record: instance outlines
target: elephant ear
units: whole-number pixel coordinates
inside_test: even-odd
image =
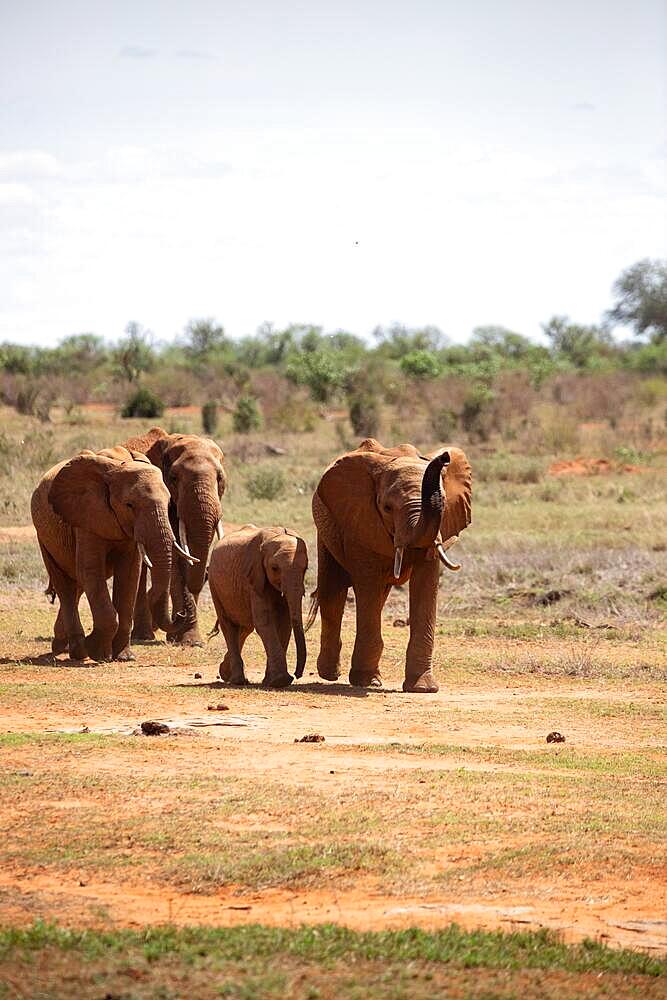
[[[159,427],[154,427],[144,435],[129,439],[124,443],[124,447],[133,453],[137,452],[147,457],[150,463],[162,469],[164,453],[171,443],[171,436],[163,429]]]
[[[244,576],[248,581],[252,589],[259,594],[263,593],[266,581],[263,559],[262,547],[265,540],[263,532],[259,531],[250,538],[244,547],[244,551],[242,556],[241,569]]]
[[[458,534],[468,526],[471,522],[472,478],[470,465],[463,450],[454,446],[445,446],[431,457],[445,450],[449,452],[450,462],[443,472],[446,502],[443,514],[441,532],[443,542]]]
[[[392,556],[394,551],[393,542],[383,523],[377,507],[377,480],[386,467],[386,459],[372,446],[382,447],[371,439],[363,442],[362,447],[339,458],[325,471],[317,488],[317,494],[331,515],[340,533],[343,545],[360,545],[378,554]]]
[[[64,465],[55,477],[49,491],[49,502],[58,515],[71,526],[88,530],[99,536],[109,540],[122,540],[126,537],[110,505],[109,484],[110,477],[120,468],[120,463],[108,457],[102,456],[90,451],[84,451]]]

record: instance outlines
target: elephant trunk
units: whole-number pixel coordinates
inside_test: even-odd
[[[285,593],[288,606],[297,655],[295,674],[296,678],[303,676],[307,655],[302,614],[303,585],[300,579],[297,584],[292,585]]]
[[[151,612],[154,628],[159,628],[168,633],[173,630],[169,609],[169,593],[172,568],[172,558],[174,537],[170,526],[166,509],[163,511],[159,509],[137,520],[135,530],[135,538],[140,548],[144,550],[150,563],[151,583],[147,598]]]
[[[188,566],[185,579],[188,592],[197,597],[203,588],[211,549],[217,536],[216,531],[222,515],[221,507],[217,494],[212,498],[210,488],[197,488],[196,483],[193,492],[193,502],[186,505],[179,503],[178,511],[180,544],[199,560],[196,564]]]
[[[404,547],[426,548],[433,544],[440,530],[444,501],[441,480],[442,469],[450,463],[450,457],[448,451],[444,451],[430,461],[423,475],[420,500],[418,506],[416,500],[406,505],[407,524],[404,530],[397,530],[394,537],[395,553],[393,575],[398,579],[401,573]]]

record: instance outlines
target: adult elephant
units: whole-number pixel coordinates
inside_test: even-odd
[[[172,612],[175,625],[168,634],[168,641],[189,645],[201,644],[197,618],[197,602],[205,580],[210,550],[215,537],[222,534],[220,523],[222,515],[221,500],[226,484],[222,451],[213,440],[194,435],[170,434],[156,426],[142,437],[135,437],[125,442],[125,447],[141,452],[160,470],[170,494],[169,515],[172,528],[182,547],[199,561],[189,566],[174,562],[171,584]],[[138,640],[154,639],[153,623],[146,597],[146,571],[144,567],[139,584],[132,637]]]
[[[129,647],[131,624],[142,558],[151,565],[152,585],[147,600],[155,626],[170,631],[169,589],[175,540],[168,518],[169,495],[159,471],[141,454],[119,447],[96,452],[84,451],[68,461],[56,465],[43,476],[31,498],[31,513],[49,579],[48,594],[60,602],[52,644],[53,653],[68,651],[73,658],[133,660]],[[89,602],[93,619],[93,631],[85,638],[78,612],[79,598],[84,591]],[[113,595],[110,599],[106,580],[113,575]]]
[[[463,450],[452,447],[425,458],[410,443],[387,449],[374,439],[365,439],[357,449],[340,457],[325,471],[313,496],[313,512],[318,538],[318,579],[310,621],[319,607],[322,622],[321,643],[317,666],[320,677],[334,681],[340,676],[341,624],[348,588],[352,585],[356,600],[356,635],[349,678],[353,686],[382,686],[379,665],[382,652],[381,613],[392,586],[409,582],[410,634],[406,657],[403,691],[432,692],[439,690],[431,669],[440,561],[451,569],[459,569],[450,562],[445,552],[471,520],[471,470]]]

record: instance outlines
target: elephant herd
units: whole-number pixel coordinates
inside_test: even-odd
[[[86,450],[47,471],[32,495],[31,513],[49,580],[47,594],[60,600],[52,644],[53,654],[68,652],[72,659],[131,660],[130,640],[153,640],[156,628],[164,631],[169,642],[191,645],[201,642],[196,606],[207,575],[217,619],[213,634],[222,632],[228,650],[219,667],[220,678],[232,684],[247,684],[242,654],[244,641],[256,629],[266,650],[265,686],[284,687],[292,682],[285,657],[292,633],[296,648],[296,677],[302,676],[307,656],[302,611],[308,556],[306,542],[288,528],[248,526],[223,534],[221,503],[226,484],[223,453],[212,439],[156,429],[98,453]],[[358,448],[336,459],[323,473],[313,497],[313,515],[317,531],[317,582],[306,630],[320,612],[321,636],[317,668],[320,678],[335,682],[341,673],[341,622],[350,586],[356,600],[356,634],[348,680],[357,687],[381,686],[381,613],[392,586],[409,583],[409,633],[403,687],[404,691],[433,692],[439,690],[431,669],[440,563],[455,570],[446,552],[471,520],[471,470],[463,450],[450,446],[426,457],[410,444],[386,448],[374,439],[365,439]],[[86,637],[77,611],[82,592],[87,596],[93,619],[92,631]]]

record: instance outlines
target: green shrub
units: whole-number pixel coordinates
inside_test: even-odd
[[[363,437],[376,437],[379,431],[380,415],[380,409],[379,402],[376,396],[372,394],[360,392],[352,396],[349,403],[349,416],[352,427],[356,435]]]
[[[131,418],[135,417],[144,418],[157,418],[163,415],[164,411],[164,405],[161,399],[147,388],[143,387],[137,390],[128,398],[121,412],[122,418]]]
[[[253,500],[273,500],[282,496],[285,491],[286,483],[284,475],[281,470],[271,466],[260,466],[246,478],[245,483],[248,494]]]
[[[246,395],[240,397],[233,413],[233,428],[236,433],[248,433],[261,427],[262,421],[261,411],[257,400],[253,397]]]
[[[218,403],[212,399],[203,404],[201,410],[202,422],[202,426],[205,433],[212,436],[217,432],[218,422]]]
[[[492,421],[491,406],[494,400],[494,392],[485,385],[480,383],[471,388],[464,399],[461,420],[463,428],[470,434],[474,434],[483,440],[488,440],[492,427]]]
[[[447,408],[443,408],[436,411],[431,418],[431,427],[436,439],[443,441],[447,441],[455,434],[458,424],[458,419],[456,413],[452,410]]]
[[[442,366],[437,356],[432,352],[425,350],[416,350],[410,352],[402,357],[400,363],[401,370],[407,375],[419,379],[430,379],[437,378],[440,374],[442,370]]]

